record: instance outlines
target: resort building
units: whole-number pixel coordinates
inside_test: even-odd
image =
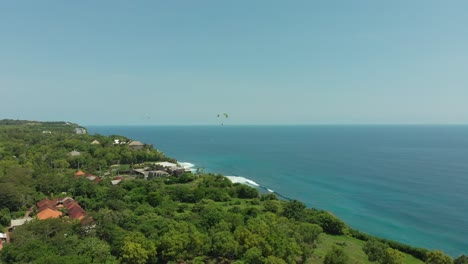
[[[138,141],[133,141],[128,144],[128,145],[131,149],[136,150],[140,150],[144,148],[144,144],[142,142]]]
[[[30,217],[26,217],[24,218],[14,219],[10,221],[10,225],[8,229],[10,232],[16,228],[17,227],[23,225],[28,222],[34,219]]]
[[[64,215],[74,219],[82,220],[85,216],[85,211],[73,198],[69,197],[64,198],[46,199],[42,200],[37,203],[38,212],[36,217],[41,220],[52,218],[56,218],[63,217]]]
[[[78,156],[82,154],[78,151],[74,150],[68,153],[70,154],[68,155],[73,156]]]

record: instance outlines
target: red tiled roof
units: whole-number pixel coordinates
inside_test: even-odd
[[[49,208],[47,208],[37,214],[38,219],[42,220],[52,218],[57,218],[63,215],[62,214],[60,211],[51,209]]]
[[[60,207],[65,207],[70,218],[77,219],[83,219],[85,215],[84,216],[85,211],[73,198],[69,197],[63,198],[58,198],[51,200],[46,199],[42,200],[37,203],[38,207],[38,212],[37,216],[40,220],[51,218],[57,218],[62,216],[62,212],[57,209]]]
[[[45,204],[47,205],[43,205],[43,206],[38,208],[38,212],[41,212],[45,210],[46,209],[56,210],[57,208],[56,206],[52,206]]]
[[[62,204],[68,209],[73,208],[71,207],[79,206],[79,204],[75,201],[67,201]]]
[[[79,211],[71,213],[68,214],[70,218],[75,219],[79,219],[79,220],[83,219],[85,215],[84,214],[83,212],[77,212]]]
[[[80,205],[76,204],[73,205],[69,207],[67,207],[68,212],[73,211],[84,211],[84,210]]]
[[[62,200],[62,204],[63,206],[68,208],[69,206],[73,204],[77,204],[77,202],[71,198],[69,197],[66,198]]]
[[[58,204],[56,203],[62,198],[56,198],[51,200],[47,199],[44,199],[38,202],[37,205],[38,208],[43,207],[45,205],[46,205],[50,207],[54,207]]]
[[[80,170],[76,172],[75,175],[76,176],[82,176],[87,175],[81,170]]]

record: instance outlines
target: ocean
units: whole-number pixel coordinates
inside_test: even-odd
[[[89,132],[107,135],[118,134],[147,143],[182,162],[188,162],[207,171],[235,177],[235,181],[249,183],[292,199],[300,200],[308,206],[330,211],[354,228],[370,234],[429,249],[440,249],[454,257],[468,253],[468,126],[431,126],[427,125],[409,126],[384,125],[380,126],[349,125],[293,126],[220,126],[88,126]]]

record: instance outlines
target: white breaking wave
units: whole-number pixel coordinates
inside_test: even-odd
[[[179,165],[185,169],[189,169],[193,172],[196,171],[195,166],[195,164],[188,162],[178,162]]]
[[[268,191],[272,193],[274,193],[274,191],[270,189],[267,188]]]
[[[253,185],[253,186],[260,187],[260,185],[253,181],[249,179],[243,177],[237,176],[224,176],[231,180],[232,183],[237,183]]]

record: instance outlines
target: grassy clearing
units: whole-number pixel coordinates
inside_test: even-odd
[[[306,262],[313,264],[322,264],[325,256],[328,251],[335,245],[342,248],[349,257],[350,259],[349,264],[357,264],[374,263],[367,260],[367,255],[363,252],[362,247],[365,242],[357,239],[345,236],[333,236],[325,234],[321,234],[318,240],[317,247],[314,251],[313,256]],[[408,254],[404,254],[405,258],[403,263],[408,264],[422,264],[423,262],[419,260]]]
[[[313,257],[308,260],[307,263],[322,264],[326,254],[332,247],[334,245],[341,247],[350,258],[349,264],[372,263],[367,260],[367,255],[363,252],[362,247],[365,243],[363,241],[348,237],[344,236],[334,236],[323,234],[321,234],[317,242],[317,248],[314,250]]]

